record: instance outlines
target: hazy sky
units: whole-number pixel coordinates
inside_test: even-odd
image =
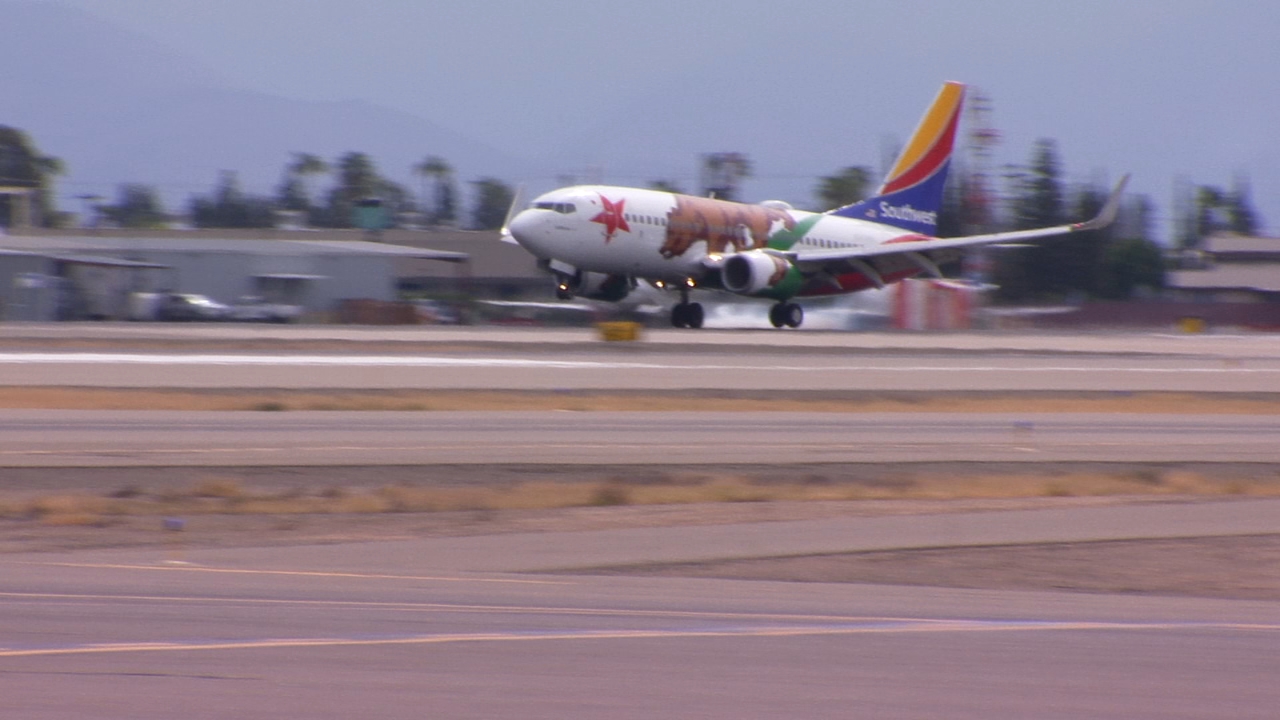
[[[364,99],[431,119],[507,151],[533,158],[555,157],[566,173],[601,167],[608,181],[692,175],[697,151],[742,150],[756,159],[758,192],[807,193],[813,178],[853,163],[878,167],[885,147],[908,133],[943,80],[961,80],[980,87],[993,101],[991,123],[1003,135],[997,162],[1025,162],[1036,137],[1057,139],[1070,181],[1135,174],[1133,189],[1151,195],[1167,218],[1176,178],[1228,187],[1238,172],[1251,177],[1254,202],[1269,230],[1280,226],[1280,3],[1272,1],[1112,0],[999,0],[860,2],[845,0],[632,1],[550,0],[41,0],[77,7],[195,57],[232,86],[302,99]]]

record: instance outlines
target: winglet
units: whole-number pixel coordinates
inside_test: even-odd
[[[518,244],[509,228],[511,222],[517,213],[522,209],[524,189],[524,185],[519,185],[516,189],[510,206],[504,219],[500,232],[500,238],[502,242],[514,244]]]
[[[1117,183],[1098,215],[1091,219],[1071,226],[1073,231],[1089,231],[1103,229],[1114,222],[1118,214],[1122,194],[1130,178],[1130,174],[1125,174]]]

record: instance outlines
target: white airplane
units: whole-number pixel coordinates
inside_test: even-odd
[[[642,279],[655,287],[678,290],[681,301],[670,310],[674,327],[701,328],[704,320],[703,306],[689,300],[690,289],[701,288],[777,300],[769,313],[773,327],[800,327],[804,310],[794,299],[849,293],[880,287],[923,273],[941,278],[940,266],[959,259],[967,247],[1018,242],[1099,229],[1114,221],[1127,175],[1117,184],[1098,216],[1086,222],[1029,230],[940,239],[934,236],[965,89],[963,83],[946,82],[876,194],[867,200],[823,213],[800,211],[781,201],[746,204],[647,189],[593,185],[564,188],[543,195],[507,220],[502,230],[503,240],[517,243],[539,258],[539,264],[556,276],[558,298],[584,297],[617,302],[627,297]]]

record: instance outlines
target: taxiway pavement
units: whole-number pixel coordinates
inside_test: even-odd
[[[0,410],[0,467],[283,466],[506,464],[721,466],[915,462],[1280,463],[1280,418],[1267,415],[1177,415],[1082,413],[827,413],[805,412],[341,412],[337,411],[245,412]]]
[[[159,550],[9,556],[0,561],[0,688],[6,711],[25,718],[307,717],[608,718],[945,717],[1271,718],[1280,702],[1280,687],[1270,681],[1280,657],[1280,604],[1179,598],[584,575],[563,568],[625,560],[689,560],[708,554],[851,549],[922,542],[978,540],[995,531],[1011,542],[1124,535],[1167,528],[1222,533],[1276,530],[1277,500],[938,517],[923,531],[918,517],[811,524],[775,523],[717,528],[456,538],[254,551],[191,551],[187,565],[165,564]]]

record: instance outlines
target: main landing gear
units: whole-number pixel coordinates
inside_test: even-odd
[[[700,303],[683,301],[673,307],[671,313],[671,321],[673,326],[677,328],[701,329],[703,325],[705,316],[703,307]]]
[[[798,328],[803,322],[804,313],[802,307],[795,303],[789,303],[781,302],[770,307],[769,317],[772,324],[775,328],[787,327],[794,328]]]

